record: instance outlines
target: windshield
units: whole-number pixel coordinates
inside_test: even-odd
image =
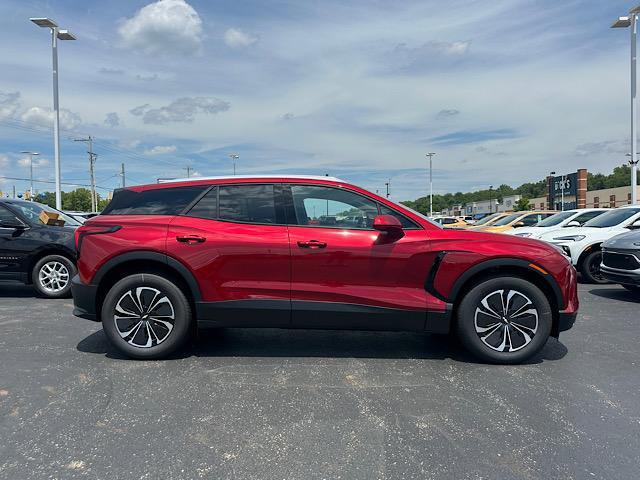
[[[640,207],[636,208],[621,208],[609,211],[587,222],[582,226],[586,227],[605,228],[616,226],[627,220],[636,214],[640,213]]]
[[[501,215],[500,213],[495,213],[485,217],[478,221],[474,224],[476,226],[483,225]]]
[[[534,226],[538,227],[548,227],[555,226],[577,214],[575,213],[577,212],[567,211],[565,212],[557,213],[541,221]]]
[[[60,218],[64,220],[66,226],[78,226],[81,224],[71,217],[57,210],[46,205],[34,202],[10,202],[11,206],[19,210],[21,214],[27,218],[32,222],[42,224],[39,218],[40,213],[44,211],[58,214]]]
[[[496,226],[501,226],[508,225],[508,224],[522,216],[522,213],[515,213],[517,214],[512,214],[505,217],[499,220],[492,225]]]

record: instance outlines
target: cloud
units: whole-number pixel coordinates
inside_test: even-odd
[[[99,69],[99,73],[107,75],[120,75],[124,74],[124,70],[116,68],[103,67]]]
[[[295,115],[292,113],[286,113],[281,116],[281,118],[284,120],[291,120],[295,118]]]
[[[43,126],[52,126],[54,115],[51,108],[34,106],[28,109],[21,114],[21,120],[27,122]],[[82,121],[79,115],[66,109],[60,109],[59,115],[60,127],[62,129],[73,130],[82,123]]]
[[[19,107],[20,103],[20,93],[16,91],[17,92],[4,92],[0,91],[0,118],[4,118],[13,116]]]
[[[145,156],[146,155],[157,155],[168,154],[176,152],[177,148],[177,147],[173,145],[168,145],[170,146],[155,146],[151,148],[144,151]]]
[[[138,74],[135,76],[136,80],[141,81],[154,81],[158,79],[159,77],[157,73],[155,73],[151,75],[142,75]]]
[[[151,55],[164,54],[188,55],[200,52],[203,36],[202,21],[195,9],[184,0],[160,0],[141,8],[133,17],[123,21],[118,30],[123,46]]]
[[[588,156],[596,154],[616,154],[622,156],[630,150],[629,141],[627,140],[617,139],[619,140],[607,140],[595,142],[589,142],[578,145],[575,149],[575,154],[579,156]]]
[[[244,48],[249,46],[255,43],[258,39],[257,37],[242,31],[241,29],[231,28],[226,30],[224,34],[224,41],[229,47],[234,48]]]
[[[49,165],[49,161],[45,158],[42,158],[38,156],[33,156],[33,164],[34,168],[39,167],[45,167]],[[26,156],[21,158],[17,160],[18,165],[22,167],[30,167],[30,157]]]
[[[228,102],[212,97],[182,97],[165,106],[158,108],[151,108],[149,104],[142,105],[131,110],[130,113],[135,116],[141,116],[144,124],[154,124],[159,125],[171,122],[193,122],[196,113],[216,114],[223,111],[229,110],[230,106]]]
[[[460,114],[460,111],[455,109],[443,109],[438,112],[437,117],[438,118],[440,119],[449,118]]]
[[[491,140],[499,140],[515,138],[519,136],[517,132],[512,129],[505,128],[503,129],[468,131],[459,131],[431,138],[430,141],[436,144],[445,145],[454,145],[476,143]]]
[[[1,154],[0,155],[0,168],[4,168],[8,167],[9,163],[9,159],[7,155]]]
[[[119,115],[115,112],[111,112],[106,115],[104,122],[107,125],[111,127],[115,127],[119,126],[120,122],[120,120]]]

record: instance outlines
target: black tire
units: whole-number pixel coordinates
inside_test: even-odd
[[[602,275],[600,272],[600,265],[602,261],[602,252],[599,250],[595,250],[584,257],[581,263],[580,268],[581,273],[584,280],[590,283],[599,284],[605,284],[610,283]]]
[[[502,276],[488,279],[477,284],[464,296],[457,309],[457,333],[463,345],[473,354],[484,361],[502,364],[516,364],[525,361],[544,347],[551,332],[553,318],[549,301],[541,290],[531,282],[517,277]],[[504,315],[503,301],[510,297],[507,307],[511,307],[511,315]],[[500,318],[482,312],[488,310],[482,305],[483,300]],[[521,313],[534,309],[536,313],[525,315]],[[512,314],[517,314],[517,323],[512,323]],[[483,331],[478,333],[477,328]]]
[[[101,317],[104,331],[111,343],[121,352],[129,357],[137,359],[156,359],[165,358],[182,347],[191,335],[192,314],[190,304],[182,290],[171,281],[157,275],[142,273],[128,276],[117,282],[108,292],[103,303]],[[140,309],[137,305],[142,305],[142,314]],[[156,308],[150,309],[155,304]]]
[[[35,264],[32,270],[31,275],[33,286],[39,296],[46,298],[66,298],[71,296],[71,280],[76,273],[76,268],[73,262],[68,258],[62,255],[54,255],[56,254],[43,257]]]

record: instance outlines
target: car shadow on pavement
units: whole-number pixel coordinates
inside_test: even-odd
[[[603,298],[622,301],[632,303],[640,303],[640,295],[636,293],[627,290],[623,288],[618,287],[616,288],[603,288],[593,289],[588,292],[591,294]]]
[[[420,333],[319,330],[253,329],[212,329],[200,331],[197,337],[182,351],[169,358],[176,359],[192,357],[304,357],[406,359],[444,360],[449,359],[465,363],[482,363],[464,350],[455,337]],[[125,359],[108,341],[102,330],[88,336],[76,346],[79,351],[88,353],[103,354],[109,358],[118,359]],[[523,364],[537,364],[547,361],[559,360],[567,354],[567,348],[555,338],[550,338],[543,350]]]
[[[0,281],[0,298],[7,298],[11,297],[16,298],[33,298],[37,297],[34,290],[32,286],[25,285],[21,283],[5,281]]]

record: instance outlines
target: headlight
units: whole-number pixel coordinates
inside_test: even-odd
[[[573,241],[577,242],[582,240],[587,237],[584,235],[574,235],[572,236],[554,237],[553,240],[568,241]]]
[[[517,236],[522,237],[529,237],[533,234],[529,233],[516,233],[513,235]]]

